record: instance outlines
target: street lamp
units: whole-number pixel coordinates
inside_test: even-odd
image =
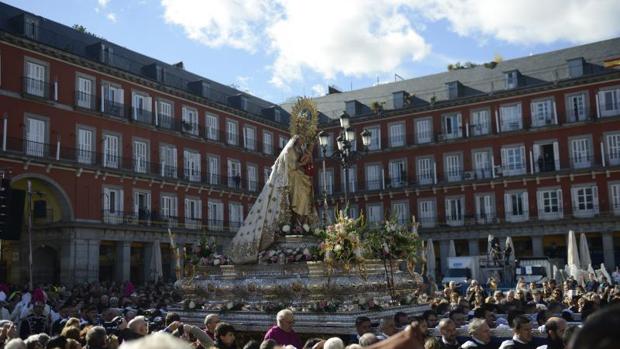
[[[336,139],[337,150],[328,158],[338,160],[344,171],[344,177],[345,213],[348,209],[348,197],[349,171],[350,167],[362,157],[366,153],[371,142],[371,133],[366,129],[360,134],[362,139],[363,148],[362,152],[352,149],[356,137],[355,130],[350,125],[350,116],[344,111],[339,119],[340,123],[340,134]],[[325,215],[327,210],[327,198],[326,175],[325,161],[327,157],[327,149],[329,141],[329,136],[327,132],[322,131],[318,134],[319,144],[322,150],[323,158],[323,175],[324,223],[326,223]]]

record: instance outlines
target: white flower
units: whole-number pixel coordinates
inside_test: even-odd
[[[282,231],[285,233],[286,233],[290,232],[290,228],[291,229],[289,225],[285,225],[282,227]]]
[[[307,224],[303,224],[303,228],[305,232],[309,232],[310,230],[310,226]]]
[[[194,309],[196,306],[196,304],[193,300],[189,302],[189,309]]]
[[[310,252],[308,248],[304,248],[303,251],[303,255],[309,256],[310,254]]]
[[[338,244],[337,243],[334,247],[334,252],[338,252],[342,251],[343,248],[342,245]]]
[[[220,265],[221,262],[219,258],[217,258],[213,260],[213,265],[216,266]]]
[[[226,309],[230,310],[231,309],[234,307],[234,303],[233,302],[230,302],[226,303]]]
[[[390,250],[387,244],[388,243],[384,243],[383,245],[383,249],[386,254],[389,254],[390,252]]]
[[[314,233],[318,235],[321,231],[319,228],[315,228]]]

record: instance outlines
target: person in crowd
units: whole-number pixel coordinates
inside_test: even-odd
[[[424,349],[441,349],[441,347],[439,341],[434,337],[427,337],[424,343]]]
[[[50,333],[50,319],[48,315],[44,314],[45,304],[43,300],[33,298],[34,303],[28,315],[21,321],[20,328],[20,338],[25,339],[32,334],[45,333]]]
[[[366,333],[364,333],[360,338],[358,344],[363,347],[367,347],[375,343],[379,342],[380,339],[373,333],[369,332]]]
[[[546,322],[544,326],[544,331],[547,336],[546,341],[547,343],[543,345],[538,347],[537,349],[564,349],[565,345],[564,340],[564,334],[566,330],[567,326],[567,322],[563,319],[558,317],[550,317]]]
[[[461,344],[457,341],[457,335],[456,326],[453,320],[445,318],[439,321],[439,331],[441,336],[439,342],[439,347],[442,349],[459,349]]]
[[[428,328],[433,328],[437,327],[439,321],[436,312],[432,310],[428,310],[424,312],[423,311],[422,317],[427,323]]]
[[[532,325],[530,320],[527,316],[523,315],[519,315],[514,318],[512,322],[513,326],[513,335],[512,339],[506,340],[500,345],[500,349],[536,349],[532,341],[533,338],[532,333]]]
[[[272,339],[280,346],[292,345],[298,348],[302,348],[302,343],[300,338],[293,329],[294,322],[294,316],[292,311],[288,309],[283,309],[277,313],[276,320],[276,325],[270,328],[264,336],[264,340]]]
[[[496,318],[491,304],[486,304],[486,303],[475,309],[474,310],[473,314],[473,318],[478,318],[483,319],[486,321],[490,328],[494,328],[497,326],[496,323]]]
[[[387,339],[389,337],[397,333],[398,331],[393,317],[385,317],[381,319],[379,327],[380,333],[377,337],[381,340]]]
[[[235,331],[233,326],[227,323],[221,322],[215,327],[215,348],[220,349],[235,349],[237,348],[235,340]]]
[[[409,321],[408,315],[406,313],[399,311],[394,315],[394,319],[395,325],[398,329],[402,329],[406,326],[408,325]]]
[[[121,348],[124,349],[192,349],[191,345],[188,343],[170,335],[161,333],[157,333],[146,337],[123,344]]]
[[[464,312],[463,308],[459,307],[457,307],[457,308],[451,311],[450,310],[449,317],[452,321],[453,320],[457,328],[459,328],[465,326],[466,324],[467,317],[465,312]]]
[[[149,331],[148,323],[144,316],[136,316],[127,324],[127,328],[121,330],[120,334],[123,341],[129,341],[141,338],[147,335]]]
[[[366,333],[372,332],[372,324],[371,319],[365,316],[359,316],[361,317],[357,317],[355,323],[356,333],[353,337],[351,341],[351,343],[359,343],[360,338]]]
[[[105,328],[101,326],[92,326],[88,331],[86,335],[86,345],[83,349],[106,349],[108,345],[108,337]]]
[[[209,336],[212,340],[215,340],[215,334],[214,336],[215,329],[217,325],[220,321],[219,315],[217,314],[207,314],[205,318],[204,323],[205,327],[205,331]]]
[[[482,349],[496,349],[497,347],[492,344],[491,332],[489,327],[486,321],[482,319],[473,319],[469,324],[468,328],[468,332],[470,336],[470,340],[464,343],[461,347],[463,349],[477,348]]]
[[[585,322],[581,329],[569,343],[570,349],[617,349],[620,342],[620,311],[620,305],[613,305],[591,315]]]
[[[344,349],[344,343],[341,338],[335,337],[333,337],[326,340],[323,346],[323,349]]]

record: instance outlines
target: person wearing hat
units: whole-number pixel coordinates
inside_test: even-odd
[[[50,333],[50,321],[49,316],[45,314],[45,296],[41,289],[36,289],[32,295],[32,308],[28,313],[28,315],[20,322],[20,337],[24,339],[33,334],[46,333]]]

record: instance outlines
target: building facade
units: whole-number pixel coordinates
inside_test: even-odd
[[[29,237],[26,223],[32,216],[33,279],[35,283],[57,281],[65,283],[104,280],[143,282],[152,279],[159,263],[165,279],[173,279],[175,262],[170,246],[169,229],[173,232],[178,246],[187,247],[208,235],[215,237],[221,247],[231,239],[262,186],[278,151],[288,140],[288,114],[278,106],[188,72],[180,64],[170,65],[125,49],[104,40],[0,3],[0,112],[3,138],[0,150],[0,170],[10,181],[11,193],[21,192],[22,199],[10,203],[23,205],[23,219],[12,233],[19,240],[2,243],[2,278],[11,282],[28,281]],[[31,195],[27,194],[28,181],[31,186]]]
[[[369,223],[380,222],[390,215],[407,224],[413,214],[420,225],[420,234],[425,239],[432,238],[441,271],[445,270],[452,242],[457,256],[485,254],[490,233],[504,241],[510,235],[514,242],[517,258],[549,256],[562,266],[566,261],[566,235],[569,230],[587,234],[593,262],[615,269],[620,261],[620,71],[615,65],[620,54],[620,38],[549,53],[501,62],[490,62],[484,65],[347,92],[336,91],[316,100],[320,111],[335,119],[346,110],[357,135],[365,128],[372,133],[372,141],[367,154],[350,170],[347,187],[352,215],[363,213]],[[325,188],[331,216],[336,207],[344,207],[345,174],[337,162],[327,159],[326,183],[319,177],[316,183],[316,194],[320,198]],[[337,146],[338,120],[324,126],[330,133],[329,155]]]

